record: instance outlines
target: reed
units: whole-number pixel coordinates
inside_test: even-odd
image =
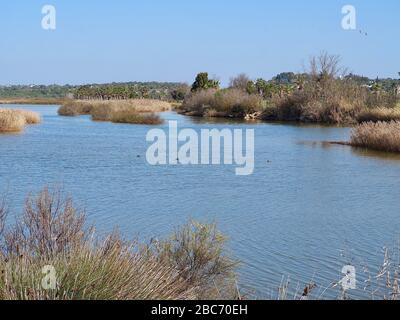
[[[6,133],[9,132],[19,132],[23,130],[25,126],[26,122],[24,116],[19,113],[13,110],[0,110],[0,132]]]
[[[161,124],[164,122],[163,121],[159,115],[153,113],[149,114],[139,113],[133,110],[127,110],[123,111],[119,111],[112,114],[111,121],[115,123],[137,124],[146,125],[156,125]]]
[[[380,151],[391,152],[400,152],[400,121],[392,121],[390,122],[373,122],[363,123],[354,128],[351,136],[350,145],[357,147],[367,148]]]
[[[65,103],[58,110],[59,115],[66,116],[91,115],[93,121],[111,121],[117,123],[140,124],[159,124],[163,122],[160,117],[154,114],[155,113],[169,111],[173,108],[168,102],[148,99],[135,99],[131,100],[72,100]]]
[[[0,109],[0,133],[5,133],[22,132],[26,124],[37,124],[41,122],[41,119],[38,113],[26,110],[18,110],[4,109]]]
[[[367,122],[377,122],[382,121],[380,122],[400,121],[400,109],[398,108],[376,108],[372,109],[368,109],[363,111],[359,113],[357,117],[357,121],[360,123]]]
[[[214,225],[207,225],[190,223],[181,229],[170,239],[148,244],[124,240],[116,231],[103,238],[96,237],[93,227],[86,225],[86,214],[75,207],[71,198],[64,196],[59,190],[53,191],[46,188],[37,195],[27,197],[22,217],[13,226],[6,225],[7,208],[4,201],[0,201],[0,300],[80,300],[84,299],[105,300],[190,300],[205,297],[209,299],[235,299],[237,290],[229,291],[225,289],[234,287],[233,273],[236,263],[224,254],[223,249],[224,240],[216,230]],[[53,270],[53,281],[43,283],[45,266]]]
[[[25,118],[26,124],[30,124],[29,125],[33,124],[37,124],[41,123],[41,119],[40,115],[36,112],[35,112],[28,110],[16,110],[16,112],[20,114]]]
[[[262,98],[254,94],[250,94],[238,89],[229,89],[223,90],[209,89],[192,93],[184,102],[179,111],[184,114],[193,116],[216,117],[239,118],[246,118],[249,114],[253,114],[261,111],[263,107],[263,102]]]

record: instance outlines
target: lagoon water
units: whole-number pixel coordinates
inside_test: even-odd
[[[342,279],[341,270],[344,265],[351,264],[357,267],[358,289],[352,292],[354,297],[371,297],[363,290],[368,274],[377,275],[384,256],[383,247],[399,248],[400,218],[400,157],[369,153],[342,146],[326,145],[323,141],[348,140],[350,128],[257,123],[210,122],[169,113],[163,114],[166,119],[177,120],[179,128],[250,128],[255,129],[255,170],[252,176],[235,176],[235,166],[149,166],[145,157],[148,144],[144,138],[151,127],[92,122],[88,116],[72,118],[58,117],[56,106],[12,106],[41,112],[43,124],[27,127],[23,134],[0,135],[0,191],[7,191],[15,216],[21,212],[23,201],[27,193],[37,191],[46,185],[61,186],[72,196],[79,207],[86,209],[90,222],[95,224],[99,232],[107,232],[117,227],[127,237],[148,240],[152,237],[165,237],[173,231],[175,226],[186,223],[190,218],[202,221],[215,221],[223,232],[230,238],[229,251],[243,262],[240,269],[240,283],[253,298],[274,298],[283,277],[290,277],[290,293],[300,292],[311,281],[317,282],[316,297],[333,298],[339,294],[338,288],[329,289],[330,283]]]

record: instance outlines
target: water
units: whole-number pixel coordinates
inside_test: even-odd
[[[148,145],[144,139],[150,127],[91,122],[89,117],[66,118],[57,116],[57,107],[17,106],[40,112],[44,118],[41,125],[27,127],[23,134],[0,135],[0,190],[8,190],[12,206],[19,214],[26,193],[39,190],[46,185],[61,185],[87,213],[100,232],[107,232],[118,226],[127,237],[139,236],[143,239],[166,236],[172,232],[175,226],[185,223],[191,218],[203,221],[216,221],[220,229],[230,237],[229,250],[243,262],[240,271],[240,283],[259,299],[274,296],[283,276],[290,276],[291,291],[302,290],[307,283],[314,280],[318,285],[317,294],[329,298],[337,296],[338,289],[323,290],[332,282],[340,280],[342,266],[351,263],[358,267],[359,290],[354,291],[354,297],[367,297],[361,288],[366,277],[363,266],[367,265],[370,271],[376,273],[383,260],[383,246],[395,247],[399,241],[400,157],[375,153],[367,153],[344,146],[326,145],[323,141],[348,140],[350,128],[274,124],[245,124],[221,121],[209,122],[168,113],[163,116],[167,119],[178,120],[179,128],[254,128],[256,137],[256,167],[253,175],[241,177],[235,175],[233,166],[151,166],[146,163],[145,155]]]

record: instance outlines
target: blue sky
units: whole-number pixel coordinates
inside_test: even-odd
[[[278,1],[260,0],[117,0],[113,1],[83,0],[2,0],[0,6],[0,84],[34,84],[67,83],[73,84],[127,81],[180,81],[191,82],[198,71],[207,71],[227,84],[230,77],[243,72],[254,78],[262,77],[269,78],[282,71],[301,71],[309,56],[325,50],[342,56],[344,64],[353,72],[373,77],[397,77],[400,70],[400,48],[398,19],[400,12],[400,1],[396,0],[324,0],[282,0]],[[357,8],[357,28],[368,32],[368,37],[356,31],[344,31],[341,27],[342,14],[340,8],[349,3]],[[44,4],[54,5],[57,10],[57,30],[47,32],[41,28],[41,9]]]

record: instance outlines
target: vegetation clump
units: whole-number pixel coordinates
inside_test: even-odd
[[[133,110],[128,110],[126,111],[122,111],[116,112],[112,115],[111,120],[112,122],[117,123],[135,124],[150,125],[156,125],[161,124],[164,122],[163,121],[159,115],[152,113],[139,113]]]
[[[400,152],[400,121],[383,122],[379,121],[380,122],[373,122],[363,123],[357,126],[353,131],[351,136],[350,145],[355,147],[359,147],[366,148],[379,151],[392,152]]]
[[[202,73],[198,75],[190,93],[186,97],[179,111],[183,114],[208,117],[234,117],[250,120],[311,122],[335,124],[352,124],[365,121],[390,121],[399,119],[399,112],[396,108],[399,102],[400,94],[400,80],[388,79],[379,79],[373,80],[348,73],[341,65],[340,57],[323,52],[318,56],[310,59],[309,69],[305,72],[296,74],[291,72],[282,73],[268,81],[261,79],[253,81],[243,73],[231,80],[229,88],[220,90],[218,86],[208,79],[208,74]]]
[[[400,121],[400,109],[398,108],[373,108],[375,109],[370,109],[364,110],[358,114],[357,119],[358,123],[369,122],[377,122],[382,121],[380,122]]]
[[[172,108],[170,103],[164,101],[144,99],[137,99],[135,100],[112,100],[108,101],[96,100],[72,100],[65,103],[58,110],[59,115],[66,116],[91,115],[93,121],[109,121],[117,123],[142,124],[158,124],[162,123],[162,119],[154,113],[169,111]]]
[[[28,196],[22,216],[15,225],[8,226],[5,221],[9,211],[4,200],[0,202],[0,300],[152,300],[233,299],[237,299],[238,295],[234,274],[237,263],[223,253],[225,238],[218,233],[214,225],[205,225],[192,222],[177,230],[174,236],[170,239],[145,244],[138,241],[125,241],[116,231],[102,239],[96,236],[93,227],[87,226],[84,212],[76,209],[71,198],[63,196],[60,191],[51,191],[46,188],[36,196]]]
[[[40,116],[38,113],[26,110],[2,109],[0,109],[0,133],[7,133],[20,132],[24,129],[26,125],[37,124],[41,122]]]

